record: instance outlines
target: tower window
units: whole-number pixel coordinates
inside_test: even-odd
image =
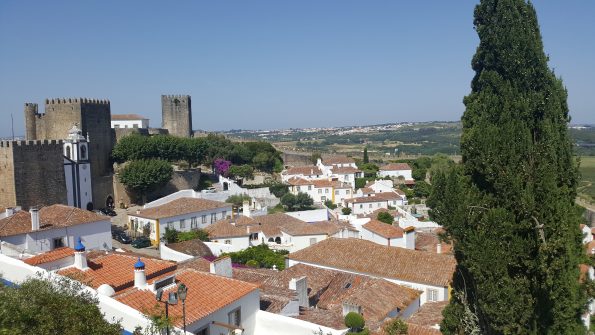
[[[70,159],[71,157],[71,150],[70,146],[67,146],[66,149],[66,157]]]
[[[85,145],[81,145],[80,147],[80,151],[81,159],[87,159],[87,149]]]

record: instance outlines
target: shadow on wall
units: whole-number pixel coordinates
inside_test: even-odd
[[[163,197],[181,190],[189,189],[193,189],[199,184],[201,173],[201,169],[188,169],[190,170],[174,171],[171,180],[164,186],[148,194],[146,198],[147,202]],[[122,202],[125,206],[129,206],[132,204],[142,204],[142,197],[136,196],[133,192],[129,192],[123,184],[118,180],[118,176],[114,173],[113,178],[113,185],[115,197],[115,205],[119,207]]]

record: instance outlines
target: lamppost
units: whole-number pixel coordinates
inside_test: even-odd
[[[183,329],[185,335],[186,333],[186,329],[185,310],[185,302],[187,295],[188,288],[182,283],[178,286],[178,296],[182,302],[183,314]]]
[[[163,290],[161,289],[156,292],[156,300],[160,302],[164,302],[165,304],[166,310],[165,308],[166,316],[166,334],[168,335],[170,334],[169,327],[169,315],[168,313],[169,305],[176,305],[177,303],[177,293],[175,292],[170,292],[168,296],[168,300],[164,301],[161,301],[162,296],[163,294]]]

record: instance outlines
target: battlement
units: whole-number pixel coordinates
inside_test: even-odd
[[[6,141],[0,141],[0,148],[21,147],[39,147],[50,146],[63,145],[63,140],[49,140],[30,140],[10,141],[4,140]]]
[[[190,95],[163,95],[161,96],[169,99],[180,98],[185,99],[190,98]]]
[[[79,103],[88,104],[106,105],[110,105],[110,101],[107,99],[101,99],[79,98],[53,98],[51,99],[46,99],[45,102],[46,105],[63,104]]]

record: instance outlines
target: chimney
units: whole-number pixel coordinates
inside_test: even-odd
[[[31,229],[32,231],[36,231],[40,229],[39,210],[36,208],[30,208],[29,213],[30,211],[31,219]]]
[[[251,230],[249,225],[247,226],[246,227],[247,234],[251,235],[249,234],[251,234]]]
[[[415,229],[413,226],[409,226],[404,229],[405,234],[404,239],[405,237],[405,248],[410,249],[415,249]]]
[[[5,213],[5,217],[9,217],[13,215],[14,215],[15,211],[15,208],[13,207],[8,207],[7,209],[6,207]]]
[[[442,246],[440,242],[438,244],[437,242],[436,248],[436,252],[439,254],[443,253],[442,252]]]
[[[298,299],[299,306],[305,308],[309,307],[309,302],[307,290],[308,288],[306,275],[298,278],[292,278],[289,282],[289,289],[296,291]]]
[[[142,289],[146,288],[147,284],[145,270],[145,264],[140,260],[139,256],[137,261],[134,265],[134,287],[139,288],[137,289]]]
[[[220,258],[219,258],[210,263],[210,273],[230,278],[234,277],[233,276],[231,259],[229,256],[225,256]]]
[[[88,268],[87,263],[85,248],[85,247],[82,243],[80,236],[77,241],[77,243],[74,248],[75,251],[74,256],[74,265],[77,269],[81,270],[85,270]]]
[[[243,215],[247,217],[251,217],[249,201],[247,201],[247,200],[243,202]]]

